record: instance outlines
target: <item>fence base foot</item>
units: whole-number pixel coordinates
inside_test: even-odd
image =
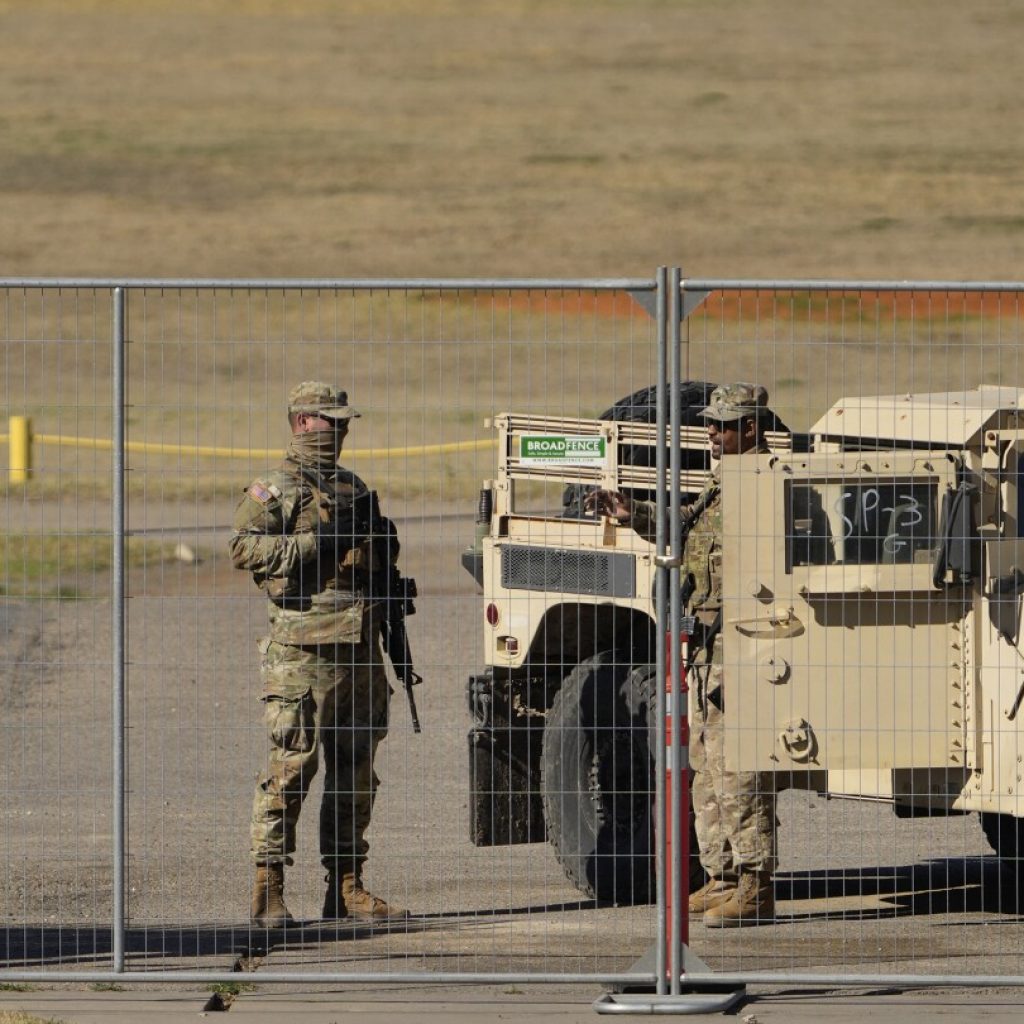
[[[652,983],[647,980],[634,986],[628,983],[618,986],[615,992],[604,994],[593,1003],[593,1008],[598,1014],[689,1014],[726,1012],[746,996],[746,986],[727,983],[717,984],[712,981],[687,982],[686,973],[708,974],[709,968],[687,945],[682,946],[681,992],[675,995],[656,995]],[[638,975],[649,976],[656,973],[656,951],[653,947],[631,967]]]
[[[679,995],[632,994],[626,995],[605,994],[594,1001],[593,1008],[599,1014],[692,1014],[723,1013],[730,1009],[745,996],[745,987],[724,991],[687,991],[685,987]]]

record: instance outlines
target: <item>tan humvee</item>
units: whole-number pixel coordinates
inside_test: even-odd
[[[809,451],[792,451],[789,435],[768,435],[772,455],[728,457],[721,464],[724,536],[722,633],[728,683],[729,761],[735,769],[782,772],[780,784],[891,802],[902,815],[980,811],[986,835],[1001,857],[1014,858],[1024,843],[1021,615],[1024,583],[1024,388],[982,388],[968,392],[841,399],[811,428]],[[654,458],[636,460],[636,451],[656,444],[654,425],[505,415],[495,420],[500,442],[497,474],[482,493],[476,550],[463,557],[483,588],[485,673],[470,678],[473,839],[480,844],[540,840],[546,832],[570,878],[586,893],[618,902],[651,896],[650,799],[656,629],[653,619],[654,549],[630,528],[584,515],[571,489],[596,487],[654,493]],[[706,464],[693,458],[681,481],[684,492],[697,492],[706,477]],[[706,452],[705,430],[684,426],[681,441],[688,452]],[[557,499],[568,484],[567,509]]]

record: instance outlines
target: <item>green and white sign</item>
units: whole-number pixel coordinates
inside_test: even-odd
[[[565,466],[598,466],[603,464],[606,453],[606,438],[599,436],[521,435],[520,440],[520,461],[529,464],[555,464]]]

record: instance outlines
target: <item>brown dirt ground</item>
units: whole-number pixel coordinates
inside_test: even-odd
[[[702,314],[706,317],[753,321],[770,314],[774,319],[825,322],[844,309],[880,309],[896,320],[929,317],[940,309],[942,318],[983,317],[998,319],[1017,316],[1024,302],[1019,293],[1008,291],[981,291],[968,288],[954,291],[919,290],[911,292],[853,287],[847,290],[838,287],[831,291],[811,293],[797,289],[723,289],[712,292],[701,306]],[[597,316],[646,320],[647,314],[624,292],[596,292],[550,289],[476,298],[477,305],[527,310],[535,314],[559,315],[567,318]]]

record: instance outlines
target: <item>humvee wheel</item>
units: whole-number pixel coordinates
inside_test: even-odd
[[[580,891],[604,903],[630,904],[651,902],[656,894],[653,837],[654,764],[649,745],[658,735],[653,728],[655,691],[654,666],[633,666],[628,653],[603,652],[581,663],[566,678],[548,713],[541,756],[543,804],[548,835],[562,868]],[[691,816],[690,847],[698,876],[691,870],[691,886],[703,884]]]
[[[1004,879],[1008,882],[1000,894],[1010,910],[1024,910],[1024,820],[1008,814],[1000,814],[992,812],[982,812],[981,817],[981,825],[987,840],[1002,862]]]
[[[581,663],[565,679],[549,711],[542,744],[542,793],[547,831],[558,860],[572,882],[584,893],[602,902],[625,904],[649,902],[653,888],[651,821],[653,790],[646,722],[631,714],[621,691],[632,670],[627,656],[604,652]]]

